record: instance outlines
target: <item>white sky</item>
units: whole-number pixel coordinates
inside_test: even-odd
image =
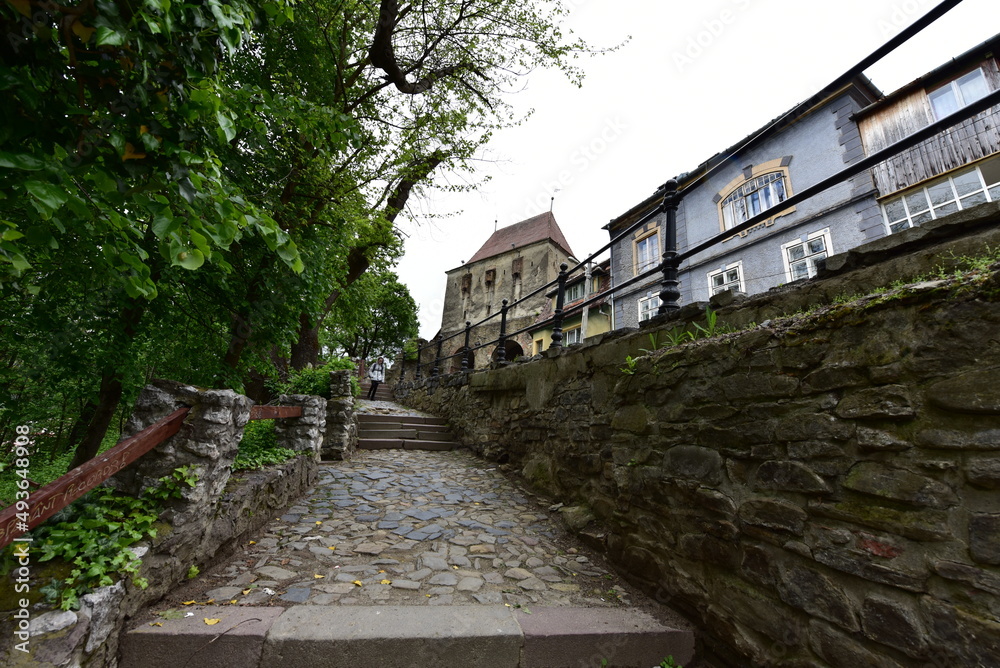
[[[440,329],[446,272],[471,257],[495,230],[548,210],[551,193],[558,187],[553,211],[577,258],[587,257],[610,240],[602,226],[645,198],[670,177],[692,169],[821,89],[937,4],[937,0],[706,0],[698,3],[661,0],[565,0],[573,9],[566,26],[595,46],[607,46],[633,38],[617,52],[579,61],[587,75],[582,88],[574,88],[559,72],[537,71],[528,76],[524,90],[510,99],[519,111],[536,110],[526,124],[494,135],[471,182],[491,178],[471,193],[437,193],[415,204],[417,210],[451,217],[399,224],[407,235],[406,250],[397,270],[420,307],[420,336],[430,338]],[[966,0],[865,74],[887,94],[1000,32],[998,0]],[[457,182],[454,175],[441,178],[443,182]]]

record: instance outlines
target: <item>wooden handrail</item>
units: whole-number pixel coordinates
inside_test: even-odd
[[[18,511],[18,503],[13,504],[0,512],[0,550],[12,543],[15,539],[41,523],[178,432],[191,407],[184,406],[133,436],[121,442],[106,452],[86,462],[29,496],[27,510]]]
[[[251,407],[249,420],[269,419],[298,417],[302,417],[302,408],[299,406],[277,406],[255,405]]]

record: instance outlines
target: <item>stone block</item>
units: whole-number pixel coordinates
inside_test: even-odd
[[[1000,624],[994,619],[983,618],[928,596],[924,596],[920,602],[920,611],[927,628],[927,658],[932,661],[934,666],[958,667],[973,666],[997,666],[997,661],[987,662],[983,659],[989,656],[992,660],[1000,656]]]
[[[863,632],[866,637],[875,642],[892,647],[915,659],[923,658],[927,646],[925,631],[917,613],[915,604],[901,600],[896,600],[873,595],[866,598],[863,605],[861,619]]]
[[[812,620],[809,628],[810,648],[821,658],[832,666],[849,666],[861,668],[903,668],[903,666],[883,653],[877,653],[870,651],[856,635],[848,635],[829,624],[819,620]]]
[[[958,503],[958,498],[950,487],[936,480],[901,469],[889,467],[875,462],[860,462],[851,468],[843,483],[843,487],[854,491],[915,506],[942,509],[952,507]]]
[[[882,563],[886,558],[880,558],[868,551],[861,549],[822,547],[813,550],[813,557],[816,561],[829,567],[867,580],[918,593],[926,591],[929,574],[924,567],[916,568],[893,564]]]
[[[973,560],[978,563],[995,566],[1000,566],[1000,514],[973,513],[969,521],[968,529],[969,535],[969,551]]]
[[[767,461],[759,466],[756,473],[753,486],[756,491],[768,490],[805,493],[806,494],[827,494],[831,492],[829,484],[805,464],[795,461]]]
[[[928,449],[957,450],[986,451],[1000,450],[1000,429],[990,429],[963,431],[944,429],[926,429],[917,433],[915,440],[918,446]]]
[[[611,424],[612,428],[619,431],[625,431],[637,434],[641,434],[646,433],[649,427],[650,416],[648,411],[644,406],[638,405],[630,405],[619,408],[614,417]]]
[[[757,526],[783,531],[799,536],[803,536],[807,514],[802,508],[785,501],[770,499],[753,499],[743,503],[739,509],[739,516],[743,522]]]
[[[722,457],[717,451],[697,446],[676,446],[668,450],[664,457],[663,472],[668,477],[675,477],[696,480],[706,485],[720,485],[723,478],[722,468],[723,462]]]
[[[833,623],[853,633],[860,629],[852,602],[841,587],[837,585],[829,578],[811,568],[794,565],[777,565],[779,595],[783,601],[812,615]]]
[[[839,420],[832,415],[821,413],[796,414],[780,420],[776,426],[775,433],[776,438],[787,441],[834,440],[847,440],[853,437],[855,432],[855,427],[852,423]]]
[[[1000,367],[992,367],[972,370],[936,383],[926,389],[926,397],[931,404],[949,411],[960,413],[992,415],[1000,415],[1000,383],[996,382],[1000,371]]]
[[[916,414],[909,390],[901,385],[888,385],[879,387],[867,388],[849,393],[839,403],[835,412],[839,417],[856,419],[875,418],[903,419],[912,417]]]
[[[1000,489],[1000,458],[987,458],[982,458],[970,459],[966,461],[965,470],[966,479],[975,486],[991,490],[996,490]]]
[[[953,539],[953,533],[949,525],[948,513],[940,510],[926,509],[908,511],[874,503],[870,501],[847,500],[836,503],[813,503],[809,505],[809,512],[892,533],[918,541],[947,541]]]
[[[809,374],[804,378],[803,383],[806,390],[812,392],[821,392],[848,387],[854,387],[862,385],[868,381],[864,370],[852,365],[842,365],[838,364],[821,368]]]
[[[857,431],[857,442],[859,447],[864,450],[873,451],[903,451],[912,447],[912,443],[898,437],[887,431],[870,428],[863,426],[858,426]]]

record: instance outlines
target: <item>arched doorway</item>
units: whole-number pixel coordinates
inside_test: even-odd
[[[523,348],[515,341],[511,340],[507,340],[504,345],[505,359],[506,363],[512,361],[516,358],[524,355]],[[498,345],[491,355],[492,361],[496,362],[499,358],[500,347]]]
[[[471,370],[475,368],[475,354],[473,350],[463,347],[456,351],[451,358],[451,363],[450,372],[455,373],[463,371],[462,367],[463,357],[466,361],[466,370]]]

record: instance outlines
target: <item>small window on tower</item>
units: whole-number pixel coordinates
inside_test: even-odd
[[[462,294],[467,294],[471,291],[472,274],[467,274],[462,277],[461,286],[461,290]]]
[[[512,278],[516,279],[520,277],[522,273],[523,265],[523,258],[519,257],[514,259],[513,259],[511,268]]]
[[[490,269],[486,271],[484,281],[487,286],[494,284],[496,279],[496,269]]]

